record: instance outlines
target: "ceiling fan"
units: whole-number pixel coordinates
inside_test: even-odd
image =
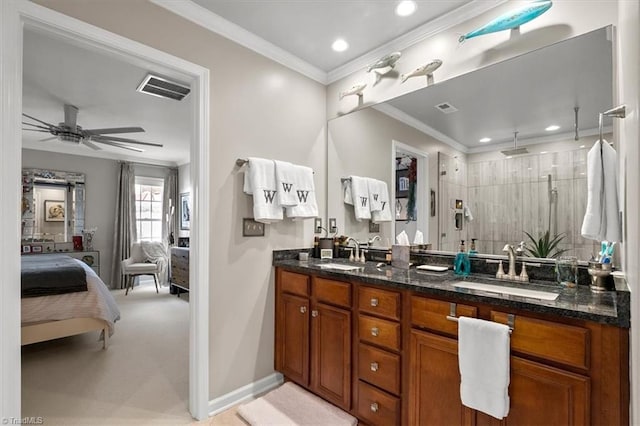
[[[110,136],[106,136],[110,134],[144,132],[144,129],[140,127],[126,127],[94,129],[84,129],[77,124],[77,120],[78,108],[72,105],[64,104],[64,122],[54,125],[41,120],[24,113],[22,115],[40,124],[25,122],[24,120],[22,124],[29,127],[22,127],[25,130],[48,133],[54,136],[40,140],[45,141],[56,139],[77,144],[83,144],[95,150],[102,149],[95,143],[102,144],[137,152],[144,152],[143,149],[128,145],[140,145],[156,147],[164,147],[160,144],[139,141],[131,139]]]

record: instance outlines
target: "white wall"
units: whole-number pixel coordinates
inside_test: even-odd
[[[190,163],[179,166],[178,172],[178,194],[187,193],[192,193],[191,172],[191,168]],[[190,230],[180,230],[178,224],[178,237],[190,237]],[[179,211],[175,213],[178,215],[181,213]]]
[[[41,151],[22,149],[22,167],[29,168],[37,168],[84,173],[86,177],[86,193],[85,228],[98,227],[94,240],[94,248],[100,252],[100,275],[103,281],[109,286],[110,282],[115,214],[115,207],[118,178],[118,163],[112,160],[102,159]]]
[[[210,196],[211,255],[210,298],[210,398],[215,398],[273,373],[274,325],[274,291],[271,261],[272,250],[306,246],[310,247],[313,240],[313,221],[295,222],[288,220],[267,226],[265,238],[243,238],[241,232],[242,217],[252,217],[252,198],[242,193],[242,177],[236,170],[235,159],[252,156],[281,159],[312,167],[316,172],[316,190],[320,211],[325,212],[326,126],[326,87],[154,5],[142,0],[119,2],[104,0],[81,2],[74,0],[37,0],[38,3],[97,26],[208,68],[211,73],[211,155]]]

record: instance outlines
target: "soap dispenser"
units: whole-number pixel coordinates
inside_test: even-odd
[[[457,275],[467,276],[470,272],[470,262],[467,254],[465,250],[464,240],[461,240],[460,251],[461,252],[457,253],[454,261],[454,273]]]
[[[478,253],[476,249],[476,240],[478,239],[473,238],[472,237],[471,242],[472,240],[469,252],[470,256],[472,254],[476,254]]]

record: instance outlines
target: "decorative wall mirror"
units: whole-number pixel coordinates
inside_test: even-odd
[[[22,200],[21,204],[22,222],[22,240],[32,242],[71,242],[74,235],[81,235],[85,224],[85,174],[79,173],[29,168],[24,168],[22,172]]]

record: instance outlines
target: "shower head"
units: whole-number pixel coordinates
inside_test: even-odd
[[[520,132],[514,132],[514,147],[513,149],[501,151],[502,155],[509,156],[520,155],[528,153],[528,150],[525,148],[518,148],[517,145],[517,134]]]

